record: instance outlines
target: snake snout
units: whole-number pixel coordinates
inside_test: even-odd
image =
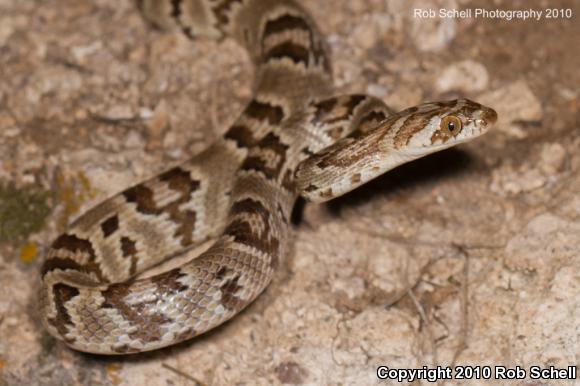
[[[482,128],[488,128],[492,126],[492,125],[496,123],[498,116],[495,110],[491,108],[486,107],[482,107],[478,115],[479,115],[476,120],[478,126]]]

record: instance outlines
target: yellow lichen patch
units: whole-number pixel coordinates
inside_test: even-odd
[[[106,369],[107,375],[113,385],[117,385],[121,383],[121,380],[119,374],[118,374],[121,369],[121,365],[116,363],[109,363],[106,367]]]
[[[95,193],[90,183],[90,181],[82,171],[78,172],[76,176],[66,176],[62,171],[57,171],[55,178],[58,190],[57,199],[63,206],[62,212],[57,222],[58,227],[60,230],[64,230],[70,221],[71,217],[79,211],[81,204],[85,201],[95,197]]]
[[[95,193],[90,183],[90,181],[85,174],[81,171],[77,173],[77,177],[80,183],[81,187],[81,189],[79,193],[82,200],[83,199],[91,199],[95,197]]]
[[[26,242],[20,249],[20,261],[27,264],[33,262],[37,256],[38,254],[38,247],[36,243],[30,242]]]
[[[34,185],[30,185],[22,187],[17,187],[11,184],[6,185],[0,184],[0,243],[8,242],[13,244],[23,242],[32,234],[41,230],[45,220],[51,209],[49,203],[49,192],[45,191],[42,187]]]

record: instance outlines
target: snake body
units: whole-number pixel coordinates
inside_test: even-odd
[[[255,66],[254,92],[251,101],[227,132],[206,150],[180,165],[107,199],[81,216],[49,247],[42,270],[40,314],[49,333],[76,350],[104,354],[122,354],[146,351],[168,346],[206,332],[233,317],[254,300],[269,284],[287,249],[289,220],[295,200],[300,195],[314,202],[325,201],[342,194],[402,163],[472,139],[484,133],[497,119],[493,110],[466,99],[444,102],[428,103],[395,113],[376,98],[363,95],[333,96],[331,65],[325,41],[310,16],[292,0],[141,0],[139,6],[146,19],[163,29],[183,31],[187,36],[232,37],[247,50]],[[151,277],[136,279],[136,275],[172,256],[191,253],[189,249],[209,239],[216,239],[208,250],[179,267]]]

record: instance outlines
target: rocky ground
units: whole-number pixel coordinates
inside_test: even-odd
[[[102,357],[75,353],[49,336],[40,325],[36,307],[39,271],[44,250],[72,219],[102,199],[201,150],[225,130],[250,96],[251,67],[242,50],[230,42],[197,41],[149,30],[130,2],[57,0],[37,1],[0,0],[0,385],[206,385],[259,384],[366,385],[376,383],[375,367],[412,368],[441,365],[570,366],[580,361],[580,147],[578,46],[580,5],[577,1],[549,1],[552,8],[573,8],[572,20],[419,19],[411,14],[414,8],[546,9],[548,1],[418,0],[302,1],[319,22],[332,47],[337,88],[341,92],[368,92],[401,109],[425,101],[465,96],[496,108],[500,118],[497,129],[476,141],[406,165],[327,205],[305,205],[293,233],[294,247],[271,286],[252,306],[225,326],[179,347],[131,357]],[[560,385],[566,382],[524,380],[506,382],[511,385]],[[492,380],[453,380],[437,384],[498,384]]]

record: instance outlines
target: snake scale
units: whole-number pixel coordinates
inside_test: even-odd
[[[167,30],[180,30],[188,36],[231,37],[246,49],[255,67],[255,76],[252,99],[225,134],[204,151],[187,161],[106,200],[79,217],[51,246],[47,252],[41,275],[40,314],[49,333],[76,350],[102,354],[125,354],[153,350],[180,342],[206,332],[233,317],[249,304],[268,286],[287,249],[290,213],[299,194],[311,201],[322,202],[338,196],[403,163],[472,139],[486,132],[498,118],[494,110],[466,99],[424,104],[395,113],[377,98],[363,95],[333,96],[331,65],[326,42],[308,13],[296,2],[289,0],[140,0],[138,6],[148,22]],[[138,274],[170,257],[191,253],[191,248],[210,239],[215,243],[199,256],[190,256],[182,266],[147,278],[135,278]]]

